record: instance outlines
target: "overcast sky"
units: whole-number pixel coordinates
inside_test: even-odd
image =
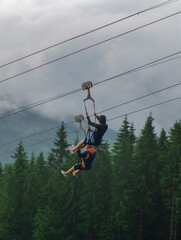
[[[93,84],[176,52],[181,51],[181,14],[172,17],[115,39],[82,52],[4,82],[0,82],[0,109],[1,113],[80,88],[83,82],[92,81]],[[0,65],[10,62],[19,58],[91,30],[135,13],[165,1],[161,0],[108,0],[23,0],[0,0]],[[175,84],[181,82],[181,58],[156,66],[123,76],[95,86],[91,90],[91,95],[95,99],[97,112]],[[136,28],[142,25],[175,13],[181,10],[181,1],[179,0],[171,4],[135,16],[85,36],[42,52],[38,54],[0,69],[0,81],[17,74],[104,40]],[[164,127],[166,131],[177,121],[181,118],[181,99],[128,116],[128,120],[134,123],[135,128],[139,132],[150,112],[155,120],[154,124],[158,133]],[[52,119],[70,121],[70,116],[85,114],[83,100],[87,94],[84,90],[33,109],[33,111],[40,113]],[[112,118],[177,97],[181,97],[181,85],[157,94],[106,112],[107,118]],[[122,123],[123,117],[109,122],[110,129],[118,130]],[[89,102],[88,107],[90,115],[92,112],[92,106]]]

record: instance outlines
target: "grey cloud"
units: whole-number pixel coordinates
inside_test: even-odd
[[[10,106],[18,107],[64,93],[81,87],[82,83],[86,81],[97,82],[171,53],[179,50],[180,42],[180,36],[179,27],[177,23],[178,18],[173,18],[164,23],[152,26],[88,50],[14,79],[2,84],[0,90],[0,99],[7,102],[4,106],[0,105],[2,111]],[[109,22],[111,20],[149,6],[145,1],[135,1],[134,5],[129,1],[100,1],[98,4],[97,1],[77,1],[77,6],[75,3],[65,1],[63,6],[60,1],[55,3],[51,1],[34,1],[32,7],[30,6],[27,17],[19,10],[16,15],[9,16],[3,20],[3,30],[0,30],[3,35],[0,49],[2,53],[1,62],[19,57],[50,45]],[[96,107],[98,111],[145,94],[180,81],[180,60],[175,61],[122,77],[106,83],[94,87],[91,91],[96,101]],[[16,64],[0,70],[3,78],[4,78],[64,55],[130,29],[151,20],[154,15],[149,13],[106,29],[69,43],[55,48]],[[87,95],[84,91],[77,94],[51,102],[33,110],[54,119],[60,119],[63,115],[64,119],[71,114],[76,115],[84,112],[83,98]],[[174,103],[170,103],[169,114],[166,107],[160,107],[129,116],[130,121],[134,122],[136,128],[140,129],[144,123],[150,111],[152,111],[158,131],[162,127],[168,128],[169,124],[180,118],[178,109],[179,101]],[[106,113],[109,118],[122,114],[128,113],[134,110],[177,96],[180,92],[179,88],[169,92],[169,94],[158,95],[143,101],[136,102]],[[114,121],[110,122],[110,126],[114,129],[119,129],[122,118]],[[165,14],[169,14],[169,7],[164,10],[157,10],[157,17],[165,11]],[[156,0],[150,4],[156,4]],[[176,4],[173,10],[177,10]]]

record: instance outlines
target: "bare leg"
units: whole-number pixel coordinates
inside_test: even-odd
[[[80,170],[80,169],[75,170],[73,165],[69,170],[65,172],[66,171],[61,170],[61,174],[65,177],[69,174],[73,172],[74,177],[78,172],[79,174]]]
[[[74,166],[70,168],[65,174],[67,175],[73,172],[74,170]]]
[[[79,148],[79,150],[85,147],[86,145],[87,144],[82,144]]]
[[[76,169],[73,173],[74,176],[81,171],[79,168],[77,171]]]
[[[82,147],[82,145],[84,145],[85,148],[85,144],[83,144],[84,141],[85,140],[81,140],[72,150],[74,152],[81,149]]]

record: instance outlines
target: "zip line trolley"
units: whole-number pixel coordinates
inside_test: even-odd
[[[82,126],[82,121],[84,120],[84,116],[80,114],[81,115],[75,116],[74,120],[76,121],[74,122],[78,122],[80,125],[79,124],[79,128],[76,132],[77,136],[78,143],[79,141],[79,137],[78,133],[79,131],[83,131],[85,135],[86,138],[86,132]]]
[[[84,104],[86,113],[88,112],[87,109],[86,102],[87,100],[91,100],[93,104],[94,115],[95,113],[95,101],[92,97],[90,93],[90,89],[93,85],[91,81],[88,81],[82,84],[82,90],[87,90],[88,92],[87,91],[87,96],[84,100]],[[89,125],[88,126],[88,130],[86,136],[89,140],[91,137],[91,133],[92,131]],[[96,122],[96,118],[95,116],[95,120]]]
[[[87,90],[88,92],[87,96],[84,100],[84,104],[86,113],[87,113],[87,109],[86,102],[87,100],[91,100],[93,102],[93,106],[94,112],[95,114],[95,101],[92,97],[90,93],[90,89],[93,85],[91,81],[89,81],[82,84],[82,90]]]

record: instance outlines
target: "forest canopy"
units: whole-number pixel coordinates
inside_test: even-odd
[[[83,171],[75,176],[70,175],[65,178],[59,173],[62,169],[67,170],[79,161],[77,154],[71,154],[68,150],[67,134],[63,122],[57,133],[54,145],[46,160],[42,152],[37,156],[28,157],[22,142],[19,143],[12,157],[14,162],[0,167],[0,240],[48,240],[52,239],[81,240],[89,239],[94,240],[181,240],[181,120],[176,122],[167,133],[163,128],[158,136],[155,132],[153,116],[149,115],[139,136],[135,136],[134,126],[125,118],[117,134],[116,141],[111,149],[106,141],[96,148],[96,156],[91,171]]]

